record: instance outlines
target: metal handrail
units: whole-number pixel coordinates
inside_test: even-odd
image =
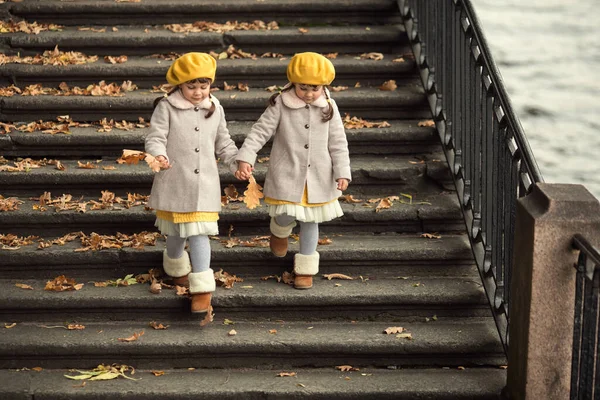
[[[598,357],[598,342],[599,336],[598,321],[600,317],[598,304],[600,288],[600,251],[592,245],[582,235],[578,234],[573,237],[573,247],[579,251],[578,263],[574,266],[577,270],[575,298],[571,384],[570,400],[584,400],[600,398],[600,357]]]
[[[517,199],[530,193],[535,183],[544,182],[524,132],[511,104],[499,71],[490,51],[479,21],[470,0],[398,0],[401,12],[433,116],[456,187],[474,257],[487,295],[503,346],[508,350],[508,336],[510,289],[516,208]]]

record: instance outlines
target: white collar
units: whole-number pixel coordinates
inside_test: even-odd
[[[284,105],[288,107],[288,108],[297,109],[305,107],[307,104],[302,99],[298,98],[293,87],[289,90],[281,93],[281,97]],[[328,103],[325,96],[325,92],[329,98],[330,96],[328,89],[324,87],[324,95],[321,96],[316,100],[308,105],[321,108],[324,108],[328,106]],[[289,87],[293,84],[289,83],[283,89]]]
[[[184,98],[180,90],[177,90],[176,92],[166,98],[169,103],[174,107],[180,109],[189,109],[195,107],[199,107],[203,109],[211,109],[211,101],[217,105],[219,104],[218,100],[211,94],[211,95],[203,100],[200,104],[196,105]]]

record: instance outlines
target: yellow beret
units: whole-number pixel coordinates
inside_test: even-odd
[[[187,53],[175,60],[167,72],[166,77],[168,83],[174,86],[184,83],[191,80],[202,78],[207,78],[214,82],[216,70],[216,60],[209,54],[197,52],[190,52],[192,53]]]
[[[312,52],[307,52],[294,55],[287,67],[287,77],[290,82],[311,85],[329,85],[335,79],[335,70],[333,65],[329,59],[319,54]]]

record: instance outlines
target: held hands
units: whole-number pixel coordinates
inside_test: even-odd
[[[167,169],[171,168],[171,165],[166,157],[162,155],[160,155],[155,158],[155,160],[160,164],[160,168],[163,169]]]
[[[250,164],[243,161],[238,161],[238,169],[235,173],[235,177],[239,180],[249,180],[252,173],[254,169]]]
[[[338,180],[337,178],[337,189],[343,191],[344,191],[348,188],[349,182],[347,179],[343,178],[339,178]]]

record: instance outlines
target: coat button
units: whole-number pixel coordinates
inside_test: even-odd
[[[309,109],[309,105],[308,104],[304,106],[306,107],[304,108]]]
[[[200,170],[199,172],[199,169],[195,169],[194,172],[197,174],[199,174]]]
[[[309,124],[306,124],[304,127],[307,129],[309,129],[310,125],[309,127]]]
[[[196,153],[200,152],[200,149],[199,148],[195,148],[195,152],[198,152]]]
[[[199,107],[194,107],[194,111],[199,111]]]
[[[194,131],[198,131],[201,129],[198,127],[193,128],[196,130]]]
[[[305,149],[308,149],[309,147],[308,143],[307,145],[306,143],[304,146]]]
[[[308,164],[308,168],[309,167],[312,165]]]

